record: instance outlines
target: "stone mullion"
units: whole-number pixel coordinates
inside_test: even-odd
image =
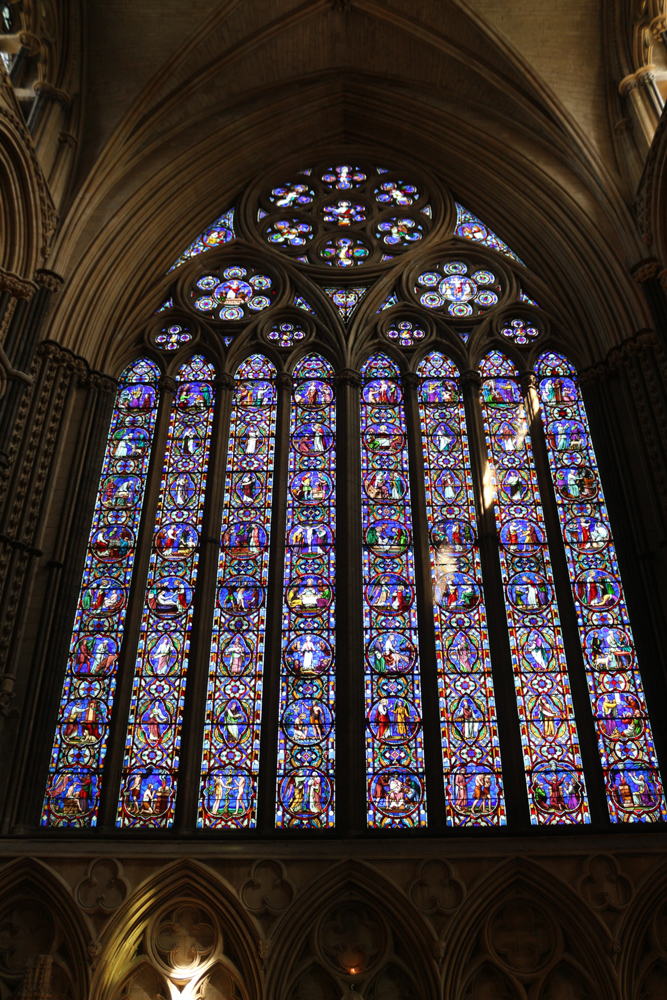
[[[565,657],[580,750],[592,823],[605,828],[609,822],[605,786],[602,771],[581,643],[568,566],[562,538],[559,514],[550,469],[544,429],[540,409],[537,378],[532,372],[522,373],[521,382],[529,425],[534,460],[553,576],[556,601],[565,651]]]
[[[196,827],[201,780],[202,749],[211,645],[211,633],[217,584],[217,573],[221,540],[220,532],[225,491],[231,409],[235,381],[232,376],[225,374],[215,379],[216,411],[212,431],[205,506],[200,543],[200,556],[194,605],[196,609],[191,636],[187,686],[184,710],[177,794],[174,826],[179,833],[192,833]]]
[[[404,395],[410,466],[410,480],[412,503],[411,519],[413,532],[422,697],[422,716],[428,816],[428,828],[431,835],[441,836],[446,828],[442,741],[437,664],[435,651],[434,590],[431,567],[424,469],[424,452],[417,390],[420,384],[419,376],[411,372],[403,375]]]
[[[160,396],[140,526],[137,536],[136,553],[118,662],[117,682],[108,736],[106,756],[101,763],[103,767],[102,785],[98,826],[107,832],[115,827],[125,746],[125,741],[134,677],[140,628],[142,619],[151,549],[173,401],[176,390],[176,380],[167,376],[161,376],[158,383]]]
[[[273,493],[268,583],[266,601],[267,608],[260,735],[260,752],[257,811],[257,830],[266,835],[275,830],[278,732],[280,701],[280,676],[282,653],[282,603],[284,588],[286,517],[292,388],[292,377],[283,372],[276,376],[278,396],[276,423],[276,444],[274,458]]]
[[[649,711],[653,718],[659,718],[658,708],[667,698],[667,659],[662,638],[667,610],[667,571],[663,554],[667,543],[661,512],[654,501],[650,475],[646,449],[637,456],[640,444],[647,445],[642,422],[648,413],[646,400],[634,393],[626,365],[614,369],[601,365],[582,373],[580,381],[605,495],[638,656],[638,662],[646,694]],[[667,762],[667,734],[662,726],[655,726],[653,734],[664,773]],[[612,397],[610,383],[618,388]],[[642,498],[650,507],[643,507]]]
[[[94,375],[80,378],[79,383],[85,390],[81,422],[75,427],[77,445],[72,466],[68,471],[69,498],[60,515],[51,557],[45,567],[44,598],[39,621],[40,627],[29,677],[29,690],[20,731],[20,742],[14,764],[13,797],[8,804],[6,824],[15,823],[18,833],[34,827],[38,821],[49,756],[59,705],[63,674],[61,669],[49,670],[49,665],[66,663],[73,617],[80,585],[89,531],[90,513],[95,498],[103,452],[112,411],[115,385],[111,379]],[[74,432],[70,426],[69,434],[63,435],[69,440]]]
[[[478,523],[478,535],[491,658],[491,665],[498,722],[504,792],[508,826],[515,832],[527,831],[530,827],[519,719],[500,561],[498,534],[495,519],[493,489],[481,407],[481,380],[477,371],[469,370],[461,375]]]
[[[336,549],[336,654],[336,828],[340,836],[360,835],[367,829],[366,807],[367,791],[365,741],[365,704],[364,685],[365,655],[363,637],[362,535],[360,509],[361,495],[360,412],[359,392],[362,383],[359,373],[350,369],[344,369],[335,375],[337,404]]]

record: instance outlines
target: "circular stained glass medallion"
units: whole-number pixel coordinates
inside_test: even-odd
[[[369,254],[367,247],[360,241],[351,237],[337,237],[326,242],[320,251],[321,258],[329,265],[343,268],[347,268],[363,264]]]

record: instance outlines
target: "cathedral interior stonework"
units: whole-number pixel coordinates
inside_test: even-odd
[[[661,1000],[667,996],[667,652],[667,0],[419,0],[197,0],[0,0],[0,1000]]]

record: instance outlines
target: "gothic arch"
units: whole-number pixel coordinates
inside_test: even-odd
[[[596,997],[600,1000],[616,1000],[615,974],[605,957],[610,934],[601,922],[592,923],[589,914],[583,911],[580,900],[567,885],[537,864],[525,857],[502,864],[467,896],[458,913],[456,923],[444,940],[445,962],[443,973],[444,996],[465,997],[465,985],[485,963],[500,971],[519,996],[524,988],[528,994],[540,996],[553,970],[563,961],[584,980],[596,984]]]
[[[648,874],[642,890],[638,892],[625,913],[618,935],[623,960],[619,970],[619,976],[624,996],[639,996],[641,987],[649,976],[653,967],[667,967],[667,912],[665,905],[667,890],[667,865],[662,864]]]
[[[190,978],[199,982],[212,972],[216,962],[222,961],[246,991],[246,998],[260,996],[260,974],[257,958],[260,935],[257,925],[240,904],[234,891],[217,872],[197,861],[189,859],[176,861],[152,875],[136,888],[117,911],[102,935],[103,956],[94,977],[90,991],[101,1000],[115,998],[128,980],[144,964],[156,967],[154,941],[159,929],[159,921],[168,922],[170,912],[200,908],[205,918],[212,917],[214,921],[213,932],[219,946],[207,951],[192,964]],[[169,965],[164,958],[161,967],[157,964],[158,974],[168,976]]]
[[[347,860],[335,865],[302,891],[276,929],[271,946],[272,959],[267,974],[267,987],[276,1000],[291,997],[299,979],[311,967],[317,967],[327,976],[354,989],[355,979],[360,978],[360,988],[365,990],[388,966],[405,967],[405,959],[408,955],[413,973],[413,984],[418,990],[418,996],[433,997],[438,995],[438,973],[431,951],[433,934],[399,887],[370,864]],[[340,907],[357,908],[385,925],[378,934],[387,933],[387,941],[377,946],[379,957],[367,972],[346,974],[340,964],[336,967],[326,955],[322,943],[321,924]],[[392,937],[399,944],[392,947]]]
[[[0,990],[3,983],[15,986],[31,966],[45,954],[53,960],[52,977],[59,975],[70,982],[75,996],[86,996],[89,981],[88,944],[94,936],[91,926],[72,900],[70,886],[46,865],[33,858],[24,858],[10,863],[0,870],[0,878],[3,888],[0,906],[0,935],[4,931],[5,940],[11,952],[12,941],[17,950],[13,962],[0,962]]]

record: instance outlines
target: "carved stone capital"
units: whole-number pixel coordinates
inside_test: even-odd
[[[36,355],[51,359],[56,364],[61,364],[69,362],[72,358],[72,353],[62,348],[59,344],[54,341],[47,340],[39,343],[36,349]]]
[[[117,388],[117,382],[109,376],[103,375],[96,373],[89,373],[87,380],[89,385],[97,391],[104,394],[113,394]]]
[[[14,298],[30,300],[37,290],[37,286],[35,282],[21,277],[13,272],[7,271],[0,267],[0,292],[5,291],[9,291]]]
[[[234,390],[235,382],[234,377],[227,373],[222,373],[215,378],[215,387],[223,390],[230,391]]]
[[[25,31],[21,31],[19,34],[19,40],[22,47],[27,51],[29,55],[36,55],[42,51],[43,47],[42,41],[39,36],[31,32]]]
[[[641,68],[635,74],[639,85],[645,87],[654,82],[656,78],[653,65],[648,65]]]
[[[75,136],[70,133],[63,131],[61,131],[58,136],[58,140],[59,144],[63,145],[67,145],[74,150],[78,145],[78,141]]]
[[[64,278],[53,271],[46,269],[38,269],[35,273],[35,281],[40,285],[52,293],[58,292],[65,282]]]
[[[660,264],[655,258],[651,258],[638,262],[631,270],[633,278],[639,283],[643,283],[657,276],[660,269]]]
[[[649,30],[656,40],[660,41],[662,33],[667,32],[667,15],[659,15],[652,20],[649,25]]]
[[[634,123],[632,119],[628,117],[619,120],[613,126],[615,134],[620,135],[626,134],[632,131],[634,127]]]
[[[405,372],[402,376],[402,382],[405,388],[411,390],[416,390],[419,388],[421,380],[417,374],[413,372]]]
[[[630,74],[621,80],[619,84],[619,93],[623,96],[628,94],[637,87],[637,79],[635,74]]]
[[[276,384],[278,389],[282,390],[291,391],[293,383],[292,376],[285,372],[281,372],[276,375]]]
[[[362,384],[362,381],[360,373],[352,369],[343,369],[334,375],[334,384],[338,386],[342,385],[360,388]]]
[[[41,98],[51,101],[58,104],[66,110],[70,109],[71,103],[71,97],[64,91],[52,85],[45,81],[37,81],[33,87],[34,92]]]
[[[158,381],[158,386],[160,390],[164,392],[175,393],[177,386],[176,380],[172,376],[161,375]]]
[[[461,373],[460,379],[460,383],[463,389],[471,388],[477,391],[481,389],[482,380],[478,371],[474,369],[467,369]]]

